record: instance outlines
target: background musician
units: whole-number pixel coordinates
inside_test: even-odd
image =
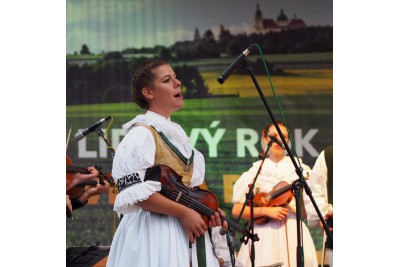
[[[100,183],[99,171],[94,167],[92,166],[87,168],[87,173],[79,173],[67,174],[66,197],[67,195],[67,217],[72,217],[72,210],[80,208],[84,206],[88,203],[89,198],[96,195],[100,195],[108,191],[110,187],[109,183],[102,178]],[[70,180],[68,176],[68,175],[71,175]]]
[[[296,257],[297,242],[296,211],[295,200],[293,197],[288,205],[272,207],[266,206],[254,207],[253,213],[255,218],[268,218],[266,222],[254,225],[254,233],[258,234],[260,241],[254,243],[255,257],[254,262],[256,266],[268,266],[279,263],[283,266],[296,266],[297,262]],[[271,192],[276,185],[281,182],[285,182],[289,185],[299,178],[290,157],[285,156],[285,150],[277,143],[272,141],[271,136],[275,136],[281,143],[282,141],[274,124],[270,122],[262,132],[263,151],[266,151],[267,143],[269,147],[268,156],[264,161],[260,173],[257,178],[255,186],[253,190],[254,194]],[[233,194],[233,202],[232,215],[238,218],[244,204],[245,206],[241,219],[250,219],[250,207],[245,204],[246,195],[260,167],[262,160],[259,160],[247,171],[243,173],[234,185]],[[302,234],[304,254],[304,266],[309,267],[318,267],[315,247],[309,231],[306,225],[302,221]],[[246,244],[242,244],[237,257],[237,261],[244,266],[248,267],[252,265],[251,256],[251,241]],[[279,121],[277,123],[287,143],[289,144],[288,131],[283,122]],[[303,176],[307,177],[310,169],[306,164],[300,163],[303,170]]]

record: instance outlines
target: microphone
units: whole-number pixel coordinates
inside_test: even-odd
[[[219,232],[220,235],[223,236],[228,232],[224,231],[222,227],[220,227]]]
[[[78,141],[82,139],[91,132],[92,132],[98,129],[104,121],[107,121],[112,117],[110,116],[103,118],[98,121],[85,129],[76,133],[74,137],[75,137],[76,141]]]
[[[235,266],[235,256],[234,241],[233,237],[229,231],[228,230],[227,237],[227,243],[229,250],[231,258],[232,266]]]
[[[234,71],[241,65],[247,55],[248,56],[250,53],[249,49],[254,45],[252,45],[242,52],[242,53],[221,75],[217,78],[217,81],[221,84],[223,84]]]
[[[231,258],[232,266],[235,266],[235,259],[234,244],[234,240],[232,235],[229,230],[229,228],[227,232],[225,232],[221,227],[219,231],[219,234],[223,236],[226,234],[227,242],[227,243],[229,250]]]
[[[278,140],[276,136],[272,135],[268,135],[270,138],[282,148],[285,149],[285,148],[282,142]]]

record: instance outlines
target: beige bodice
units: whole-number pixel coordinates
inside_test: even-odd
[[[142,123],[138,123],[134,126],[142,126],[150,130],[153,135],[156,147],[155,161],[155,165],[161,164],[169,167],[173,169],[178,175],[182,176],[182,183],[188,187],[193,173],[193,166],[194,152],[193,150],[190,158],[189,159],[182,155],[182,154],[167,138],[162,132],[157,132],[154,127]]]

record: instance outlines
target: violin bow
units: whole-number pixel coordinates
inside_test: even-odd
[[[72,130],[72,126],[71,124],[67,138],[66,147],[66,151],[68,148],[68,146],[71,134]]]

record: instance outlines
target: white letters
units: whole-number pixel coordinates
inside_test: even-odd
[[[237,136],[237,157],[242,158],[246,157],[245,156],[245,148],[247,148],[252,158],[253,157],[257,157],[259,153],[256,147],[257,142],[258,144],[259,137],[259,133],[256,131],[252,129],[246,128],[240,128],[236,130]],[[246,139],[247,136],[247,141]]]
[[[260,142],[261,136],[260,132],[250,128],[236,128],[236,156],[239,158],[245,158],[247,152],[251,157],[256,158],[259,154],[261,147]],[[211,131],[210,129],[216,128],[220,125],[220,121],[212,121],[209,128],[193,128],[190,133],[190,143],[195,146],[201,134],[208,146],[208,156],[211,158],[218,158],[218,145],[222,142],[223,144],[223,137],[227,129],[221,128]],[[311,143],[312,138],[318,133],[319,129],[311,129],[303,136],[302,129],[294,129],[294,141],[296,145],[296,151],[299,157],[303,157],[306,150],[314,159],[318,156],[318,152]],[[112,153],[108,153],[107,143],[99,136],[98,150],[88,150],[87,145],[87,137],[78,142],[78,158],[107,158]],[[111,143],[115,151],[125,133],[123,129],[111,129]],[[210,133],[214,131],[214,135]]]
[[[190,134],[190,141],[193,146],[196,144],[199,134],[201,134],[208,145],[209,149],[209,157],[211,158],[215,158],[219,155],[217,150],[218,144],[226,131],[226,129],[218,129],[215,133],[214,137],[213,138],[208,129],[205,129],[193,128]],[[210,126],[210,128],[214,128],[218,126],[220,122],[218,121],[213,121]]]
[[[78,157],[81,158],[97,158],[97,151],[88,151],[87,148],[87,139],[85,138],[79,141],[78,142]]]
[[[302,129],[295,129],[294,134],[295,132],[295,136],[296,152],[297,152],[299,157],[303,157],[304,153],[303,152],[303,147],[309,152],[311,156],[315,158],[319,155],[318,151],[310,144],[310,141],[315,134],[320,130],[316,129],[310,129],[304,137],[302,137]]]

